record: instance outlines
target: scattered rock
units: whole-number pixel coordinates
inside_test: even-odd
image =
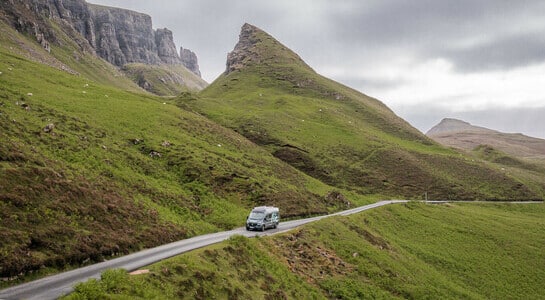
[[[345,98],[342,94],[336,93],[334,93],[334,98],[337,100],[341,100]]]
[[[352,258],[353,257],[355,258],[359,256],[359,253],[355,252],[352,254]]]
[[[107,146],[103,145],[100,147],[105,150],[107,150]]]
[[[89,87],[89,84],[85,84],[84,87]]]
[[[52,123],[48,124],[43,128],[43,130],[44,132],[49,133],[53,131],[55,127],[56,126]]]
[[[218,147],[222,147],[222,145],[221,144],[217,144]]]
[[[142,139],[131,139],[130,141],[133,145],[137,145],[142,143],[145,141]]]
[[[33,93],[27,93],[27,96],[33,96]]]
[[[141,270],[137,270],[129,273],[129,275],[138,275],[150,273],[150,270],[148,269],[139,269]]]
[[[141,143],[145,141],[143,139],[135,138],[133,139],[131,139],[130,142],[135,145],[141,144]]]
[[[30,110],[30,106],[28,104],[24,103],[20,105],[22,106],[21,107],[28,111]]]
[[[160,153],[156,151],[152,150],[151,152],[150,150],[149,156],[152,158],[159,158],[161,157],[161,153]]]
[[[170,142],[165,140],[166,141],[163,141],[161,145],[164,147],[170,147],[171,145],[171,143]]]
[[[343,205],[347,208],[351,207],[351,203],[344,195],[337,191],[330,191],[325,197],[326,201],[331,204],[339,204]]]

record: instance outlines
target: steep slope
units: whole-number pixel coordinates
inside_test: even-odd
[[[131,63],[123,66],[122,71],[131,79],[144,89],[154,94],[162,96],[167,96],[178,95],[183,92],[189,91],[196,92],[202,90],[208,85],[205,81],[183,66],[181,65],[154,65]]]
[[[438,145],[405,122],[379,101],[319,75],[303,62],[300,57],[265,32],[246,23],[242,28],[239,42],[228,56],[226,72],[200,93],[200,99],[185,101],[187,105],[221,124],[231,128],[268,150],[272,154],[311,176],[331,185],[353,190],[363,194],[381,194],[389,197],[422,198],[426,191],[431,198],[466,199],[496,199],[500,198],[525,199],[541,197],[543,191],[534,191],[514,178],[484,164]]]
[[[179,108],[176,101],[146,94],[129,92],[116,88],[117,82],[102,84],[83,74],[70,73],[16,54],[17,43],[12,48],[2,45],[0,49],[0,186],[0,285],[11,285],[31,274],[36,276],[85,263],[95,262],[117,255],[202,233],[242,226],[249,208],[259,205],[278,205],[286,217],[302,215],[322,214],[345,207],[346,202],[336,196],[340,191],[356,204],[371,200],[328,186],[308,176],[276,158],[239,134],[192,112]],[[47,53],[37,51],[47,60],[59,61]],[[27,38],[8,31],[23,42]],[[119,79],[125,85],[123,77],[111,76],[112,81]]]
[[[545,140],[526,136],[521,134],[510,134],[472,125],[466,122],[459,120],[446,118],[429,130],[425,135],[444,145],[468,151],[475,149],[478,145],[488,145],[513,156],[521,158],[536,158],[545,159]]]

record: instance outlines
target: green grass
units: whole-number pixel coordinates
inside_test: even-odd
[[[184,238],[198,234],[241,226],[250,208],[259,205],[276,205],[282,207],[285,216],[293,216],[326,213],[343,207],[341,203],[332,203],[324,197],[329,191],[338,190],[347,195],[352,193],[325,184],[291,167],[237,133],[190,111],[177,107],[175,99],[165,99],[147,94],[122,90],[114,83],[107,85],[85,77],[83,72],[76,76],[15,54],[17,45],[0,47],[0,141],[0,230],[2,237],[0,247],[0,277],[13,279],[0,284],[11,285],[39,274],[52,272]],[[349,200],[356,204],[369,203],[372,197],[358,196]],[[51,123],[56,126],[51,134],[42,128]],[[151,150],[161,153],[161,157],[150,157]]]
[[[269,255],[267,250],[257,241],[239,237],[234,237],[219,246],[209,247],[150,266],[148,274],[130,276],[123,270],[106,271],[99,282],[95,280],[75,286],[75,292],[64,299],[93,299],[109,297],[123,299],[261,299],[281,299],[287,297],[293,299],[312,299],[323,298],[318,289],[289,271],[287,267]]]
[[[91,282],[79,285],[69,299],[156,297],[163,292],[166,298],[232,298],[232,291],[240,298],[267,299],[279,288],[284,295],[271,296],[293,298],[386,299],[542,299],[544,292],[545,269],[541,268],[545,262],[544,245],[545,206],[541,204],[520,205],[506,204],[457,204],[429,205],[417,203],[409,203],[383,207],[347,217],[337,217],[323,220],[293,231],[272,237],[249,239],[237,237],[230,241],[195,251],[149,266],[150,274],[129,276],[123,271],[114,271],[120,278],[113,288],[106,288],[108,283]],[[98,286],[102,287],[86,298],[83,292]]]
[[[196,92],[201,90],[207,86],[207,83],[202,79],[181,65],[149,65],[132,63],[134,64],[126,64],[122,69],[124,73],[141,87],[155,94],[162,96],[176,96],[183,92],[190,91]]]
[[[456,205],[428,205],[411,203],[406,205],[393,206],[379,209],[345,219],[322,223],[312,229],[330,247],[357,267],[359,271],[354,273],[351,279],[360,280],[369,280],[371,284],[405,298],[438,298],[535,299],[540,298],[544,291],[541,283],[545,277],[544,269],[534,267],[545,263],[542,248],[545,237],[543,231],[545,207],[541,204],[523,206],[519,205],[492,204],[476,205],[472,204]],[[324,230],[333,226],[337,229],[333,232]],[[352,253],[360,253],[355,257],[349,258]]]
[[[435,143],[405,122],[379,101],[317,74],[295,54],[266,33],[256,29],[251,38],[257,42],[251,46],[241,68],[221,76],[196,97],[186,98],[182,96],[178,99],[184,107],[189,107],[217,122],[235,130],[266,149],[272,154],[311,176],[329,184],[351,190],[361,194],[376,194],[413,199],[422,199],[425,192],[435,199],[531,199],[543,197],[543,190],[522,182],[515,177],[490,167],[486,164]]]

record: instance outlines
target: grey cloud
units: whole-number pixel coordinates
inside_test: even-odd
[[[143,12],[152,15],[155,27],[167,27],[172,30],[177,45],[196,51],[203,76],[210,82],[225,70],[226,55],[235,45],[241,25],[246,22],[259,26],[296,52],[317,71],[338,68],[345,70],[361,70],[356,74],[349,74],[336,79],[354,88],[377,93],[409,83],[394,79],[387,80],[372,73],[374,69],[391,64],[394,58],[405,58],[417,65],[436,58],[443,58],[453,63],[455,71],[477,73],[490,70],[506,70],[544,61],[545,37],[545,1],[539,0],[461,0],[457,1],[437,0],[406,1],[402,0],[296,0],[279,0],[275,1],[255,0],[187,0],[183,1],[165,0],[88,0],[101,4],[118,6]],[[409,109],[391,107],[402,116],[424,132],[445,116],[459,117],[475,124],[498,129],[519,128],[523,120],[533,120],[523,129],[512,129],[543,137],[545,125],[540,116],[545,115],[545,110],[496,111],[492,113],[481,112],[458,114],[445,110],[426,108],[418,105]],[[366,68],[370,69],[363,79],[361,72]],[[490,124],[479,122],[479,118],[483,120],[490,120]],[[399,74],[399,78],[407,78],[406,74]],[[531,117],[521,118],[526,113]]]
[[[107,0],[90,0],[96,2],[138,10],[152,15],[155,27],[168,27],[173,30],[176,43],[196,52],[199,57],[203,74],[209,78],[219,75],[224,67],[226,53],[231,50],[236,42],[240,26],[245,22],[250,22],[268,31],[297,52],[318,70],[323,63],[338,64],[356,59],[364,62],[382,60],[392,55],[410,57],[420,61],[441,57],[451,61],[457,70],[464,72],[476,72],[494,69],[513,68],[544,61],[543,55],[545,32],[545,2],[538,0],[515,1],[501,0],[471,0],[449,1],[425,0],[418,1],[386,0],[359,1],[355,0],[335,1],[320,0],[316,1],[300,0],[295,3],[289,0],[267,1],[245,0],[222,1],[210,0],[189,1]],[[482,38],[481,42],[460,48],[463,41]],[[525,23],[533,27],[533,34],[526,33]],[[506,36],[506,31],[513,31]]]
[[[379,89],[389,89],[396,88],[408,83],[406,80],[399,78],[380,78],[374,77],[368,76],[370,77],[340,77],[334,79],[350,87],[355,88],[362,91],[374,90]]]
[[[441,1],[395,1],[389,0],[374,4],[363,3],[355,4],[351,13],[347,14],[333,11],[333,19],[338,20],[333,26],[337,40],[349,42],[354,46],[364,49],[366,55],[373,56],[383,51],[413,57],[419,60],[441,57],[451,61],[457,70],[478,72],[493,69],[509,69],[545,61],[545,22],[542,21],[545,14],[545,3],[541,1]],[[472,39],[482,41],[463,48],[459,46]],[[533,27],[534,33],[527,34],[524,24]],[[518,33],[506,33],[514,31]]]
[[[464,72],[476,72],[480,71],[510,69],[526,66],[531,64],[545,62],[545,32],[530,34],[520,34],[513,36],[502,38],[470,47],[459,49],[452,48],[439,50],[436,55],[443,56],[452,62],[457,70]]]

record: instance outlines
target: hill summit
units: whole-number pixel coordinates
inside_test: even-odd
[[[425,135],[444,145],[468,151],[473,150],[481,145],[487,145],[506,153],[521,158],[545,158],[545,140],[528,136],[518,133],[505,133],[490,129],[473,125],[467,122],[455,119],[445,118],[438,124],[429,130]]]
[[[373,195],[379,197],[402,197],[408,199],[421,199],[425,194],[436,199],[531,199],[539,197],[537,193],[509,176],[462,156],[457,152],[435,143],[398,116],[380,101],[318,74],[294,52],[261,29],[249,24],[243,24],[238,42],[227,58],[226,71],[199,94],[199,99],[187,100],[184,104],[222,125],[234,130],[268,151],[274,156],[317,180],[340,189],[349,190],[360,195]]]
[[[441,133],[454,132],[466,131],[479,132],[497,132],[492,130],[482,127],[475,126],[467,122],[461,120],[450,118],[444,118],[442,121],[430,129],[426,134],[428,136]]]
[[[310,68],[298,55],[276,40],[264,31],[253,25],[246,23],[241,28],[238,42],[235,46],[234,50],[228,54],[225,73],[226,75],[234,71],[239,70],[245,66],[249,66],[254,64],[291,63],[302,64]]]

